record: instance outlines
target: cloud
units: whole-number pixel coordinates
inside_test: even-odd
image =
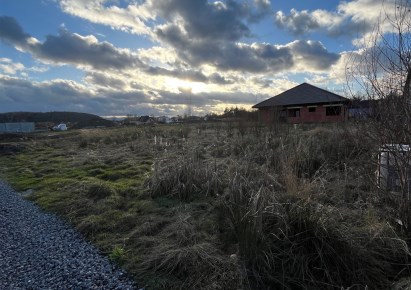
[[[186,81],[197,82],[209,83],[222,84],[232,84],[233,80],[228,79],[220,74],[215,72],[207,76],[202,72],[198,70],[186,69],[174,68],[176,69],[167,69],[159,67],[147,67],[144,72],[150,75],[159,75],[172,77],[181,79]]]
[[[70,32],[63,27],[60,30],[58,35],[48,35],[43,43],[38,41],[34,42],[27,40],[32,37],[23,31],[18,22],[14,20],[7,19],[15,29],[11,30],[19,33],[9,33],[6,27],[0,28],[0,35],[2,40],[7,39],[19,45],[36,57],[46,62],[62,64],[72,64],[81,67],[86,66],[98,70],[120,70],[137,68],[150,75],[157,75],[170,76],[186,80],[198,82],[226,84],[231,82],[220,75],[216,73],[208,77],[198,70],[178,68],[168,69],[160,67],[150,66],[141,61],[137,53],[133,53],[126,49],[117,48],[110,43],[106,42],[99,42],[93,35],[85,36]],[[114,80],[103,79],[103,74],[95,74],[88,74],[89,81],[117,87],[122,85]],[[7,69],[10,73],[12,68],[8,65]],[[7,68],[3,65],[4,70]],[[17,36],[10,36],[15,34]]]
[[[208,64],[214,66],[218,69],[225,71],[232,70],[244,71],[257,73],[270,72],[274,73],[283,71],[293,69],[296,60],[303,60],[306,65],[305,69],[309,71],[313,69],[325,69],[338,60],[339,55],[327,51],[323,45],[319,42],[313,41],[297,41],[284,45],[275,45],[263,43],[255,43],[251,44],[211,40],[206,40],[200,39],[196,41],[190,41],[190,38],[176,25],[165,25],[158,28],[156,32],[160,39],[161,39],[174,47],[179,57],[193,66],[197,65]]]
[[[209,78],[202,73],[191,68],[206,65],[210,65],[221,71],[243,71],[255,73],[271,72],[276,73],[295,68],[297,60],[304,60],[304,56],[312,58],[303,62],[308,71],[325,69],[338,59],[338,55],[328,52],[321,43],[309,42],[295,44],[279,45],[260,43],[249,44],[242,41],[243,39],[253,37],[248,24],[253,21],[260,19],[270,11],[270,2],[266,0],[254,0],[249,2],[232,0],[211,2],[206,0],[166,0],[158,1],[148,0],[138,4],[133,4],[134,15],[145,21],[152,20],[153,36],[162,43],[171,46],[174,50],[176,57],[170,68],[146,65],[142,70],[151,75],[162,75],[202,82],[214,82],[226,85],[232,81],[216,77]],[[90,20],[91,11],[114,16],[113,12],[124,14],[131,14],[130,5],[124,8],[108,4],[101,0],[94,0],[86,4],[78,0],[69,1],[65,0],[59,1],[64,11],[74,11],[85,10],[76,14],[87,13],[87,15],[79,16]],[[188,64],[189,68],[184,70],[174,66],[179,61]],[[60,38],[77,39],[74,34],[70,38],[63,33]],[[96,62],[92,65],[96,68],[98,63],[102,66],[104,62]],[[309,19],[307,11],[304,15],[294,12]],[[314,27],[314,21],[308,27]],[[103,15],[101,22],[105,21]],[[116,59],[121,63],[121,59]]]
[[[182,26],[191,39],[223,39],[229,41],[233,41],[250,36],[250,30],[243,19],[250,16],[251,10],[245,5],[232,0],[224,2],[217,1],[213,2],[209,2],[205,0],[192,1],[192,0],[164,0],[151,3],[162,17],[171,23],[178,19],[182,22]]]
[[[25,66],[21,63],[16,63],[11,60],[12,59],[4,58],[0,58],[0,72],[1,70],[4,74],[13,75],[19,72],[21,72],[25,70]]]
[[[56,80],[40,82],[32,82],[16,78],[0,76],[0,103],[2,103],[1,111],[20,111],[24,108],[31,111],[51,111],[55,110],[60,111],[71,111],[90,112],[98,114],[123,113],[126,111],[128,106],[142,103],[146,103],[149,99],[145,94],[140,91],[124,92],[120,90],[100,90],[92,91],[89,87],[73,81],[61,80]]]
[[[227,79],[227,78],[218,73],[214,73],[209,76],[209,78],[210,82],[222,85],[234,84],[235,82],[235,80],[231,79]]]
[[[310,12],[306,10],[298,11],[292,8],[287,16],[282,10],[275,13],[275,22],[277,26],[284,29],[296,35],[306,34],[315,31],[325,32],[328,36],[333,37],[345,36],[355,37],[359,35],[366,35],[372,31],[382,16],[395,17],[396,10],[398,5],[410,6],[407,1],[385,0],[354,0],[352,1],[342,1],[338,6],[336,11],[330,11],[318,9]],[[387,24],[382,27],[382,32],[391,31]]]
[[[19,111],[23,109],[29,111],[70,111],[89,112],[101,115],[125,115],[129,113],[136,114],[149,114],[160,115],[167,112],[167,107],[174,108],[170,111],[173,115],[184,114],[189,98],[194,109],[204,112],[216,110],[217,107],[227,103],[242,103],[252,105],[257,97],[262,100],[269,95],[256,95],[251,93],[237,92],[221,93],[223,92],[193,94],[189,92],[181,93],[175,93],[162,90],[155,90],[135,89],[126,91],[116,87],[92,89],[88,86],[73,81],[59,80],[36,82],[15,78],[0,75],[0,102],[2,106],[0,111]],[[94,81],[99,77],[101,82],[107,82],[101,75],[93,75]]]
[[[24,31],[15,19],[10,17],[1,17],[0,22],[3,21],[0,26],[0,39],[10,44],[15,45],[41,59],[45,61],[57,63],[67,63],[77,65],[90,66],[97,69],[119,69],[130,68],[143,65],[136,55],[132,54],[128,49],[121,49],[114,47],[110,42],[99,42],[93,35],[85,36],[70,32],[62,27],[57,36],[52,35],[48,35],[43,43],[36,40]]]
[[[87,83],[91,84],[105,88],[118,89],[120,90],[125,88],[126,86],[126,82],[119,78],[116,78],[107,74],[100,72],[88,72],[84,78]]]
[[[54,105],[72,102],[73,103],[91,97],[87,90],[87,89],[72,81],[61,80],[57,80],[39,83],[35,83],[17,78],[0,76],[0,102],[6,106],[11,103],[25,104],[45,104]]]
[[[201,72],[197,70],[183,70],[173,69],[171,70],[159,67],[148,67],[143,71],[151,75],[158,75],[169,76],[177,78],[184,79],[191,81],[200,82],[207,82],[208,78]]]
[[[44,42],[29,46],[29,51],[31,52],[40,58],[58,63],[68,63],[80,65],[89,65],[97,69],[121,69],[139,66],[142,65],[141,61],[127,49],[121,49],[114,47],[110,42],[99,42],[93,35],[84,36],[61,29],[57,36],[49,35]]]
[[[294,57],[294,61],[300,70],[300,71],[304,71],[304,67],[307,67],[313,70],[327,70],[340,59],[340,55],[338,54],[328,52],[321,42],[317,41],[295,41],[287,45],[293,53]]]
[[[58,0],[62,11],[71,15],[85,19],[91,22],[109,26],[114,29],[141,35],[151,35],[153,26],[166,22],[173,23],[177,21],[183,21],[186,29],[190,35],[205,38],[215,38],[232,40],[236,40],[242,37],[250,35],[250,30],[245,22],[255,22],[268,15],[270,11],[270,4],[269,0],[254,0],[249,2],[232,0],[224,1],[215,1],[211,2],[206,0],[161,0],[131,1],[125,5],[120,5],[120,2],[109,1],[105,0],[91,0],[87,1],[79,0]]]
[[[296,35],[300,35],[311,31],[318,28],[320,26],[316,19],[306,10],[299,12],[295,9],[291,9],[290,15],[285,15],[282,11],[278,11],[275,16],[275,21],[277,25],[282,28],[285,28],[292,33]]]
[[[0,16],[0,39],[4,40],[6,42],[17,45],[24,45],[30,37],[31,36],[26,33],[25,33],[17,21],[17,20],[12,17],[6,16]]]
[[[270,0],[254,0],[255,5],[259,8],[262,9],[267,9],[271,7],[271,5]]]
[[[133,2],[127,5],[128,6],[123,8],[115,5],[104,5],[109,1],[99,0],[90,0],[86,1],[82,0],[60,0],[59,3],[61,8],[64,12],[87,20],[91,22],[110,26],[115,29],[135,34],[144,35],[150,34],[150,28],[145,23],[145,21],[152,19],[154,16],[147,6],[147,4],[138,5],[137,3]]]

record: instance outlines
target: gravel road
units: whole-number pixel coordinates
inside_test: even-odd
[[[77,233],[56,216],[42,212],[39,208],[30,202],[25,200],[4,182],[0,181],[0,289],[88,289],[135,289],[133,283],[128,280],[123,272],[113,267],[106,258],[100,256],[95,248],[88,243]]]

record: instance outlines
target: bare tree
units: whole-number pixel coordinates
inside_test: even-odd
[[[394,168],[399,195],[396,200],[397,201],[398,217],[406,230],[411,230],[411,165],[411,153],[409,145],[411,145],[411,24],[410,0],[401,0],[391,4],[383,3],[379,20],[376,24],[373,32],[365,36],[362,48],[352,55],[350,60],[347,64],[346,70],[347,86],[352,95],[362,95],[371,102],[371,116],[367,121],[362,123],[359,131],[362,137],[367,139],[375,145],[377,150],[381,149],[388,153],[387,167],[389,163]],[[388,174],[391,169],[386,168]]]

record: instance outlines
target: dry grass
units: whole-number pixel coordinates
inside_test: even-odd
[[[22,142],[23,151],[1,157],[3,174],[20,190],[34,189],[34,193],[30,198],[46,209],[61,214],[113,260],[119,263],[143,285],[147,284],[147,289],[335,289],[386,289],[393,283],[409,275],[409,256],[407,239],[392,221],[396,210],[373,189],[372,145],[359,142],[348,128],[328,126],[295,129],[289,126],[278,126],[270,128],[241,122],[231,123],[120,128],[107,130],[86,130],[60,136],[63,140],[44,136]]]
[[[151,197],[165,196],[176,197],[181,200],[186,201],[192,200],[200,195],[205,196],[215,196],[222,192],[223,189],[222,180],[223,171],[215,165],[214,166],[201,160],[193,154],[189,154],[189,156],[184,155],[175,157],[171,159],[156,162],[153,173],[147,181],[148,191]]]

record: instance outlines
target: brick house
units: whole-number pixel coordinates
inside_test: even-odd
[[[277,121],[281,121],[294,124],[299,123],[314,123],[337,122],[342,122],[346,121],[348,117],[347,108],[349,101],[348,99],[323,89],[314,86],[307,83],[303,83],[282,93],[257,104],[251,108],[258,108],[260,121],[268,124]]]

